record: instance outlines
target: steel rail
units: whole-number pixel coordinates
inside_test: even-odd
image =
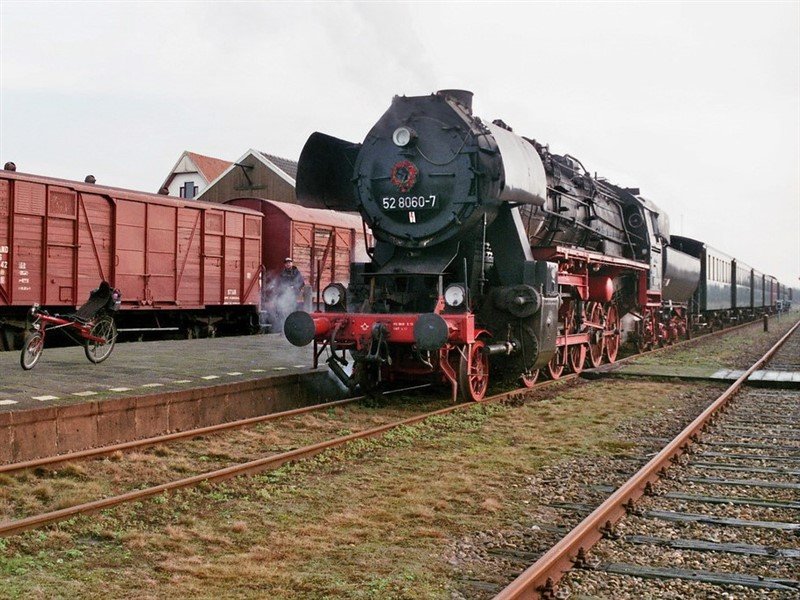
[[[750,375],[770,359],[800,326],[799,320],[789,331],[693,421],[687,426],[665,447],[632,477],[615,491],[587,517],[539,559],[497,595],[494,600],[535,599],[553,597],[554,588],[563,575],[571,569],[605,533],[612,531],[613,525],[624,516],[633,503],[644,494],[647,487],[656,483],[670,465],[690,447],[716,418],[719,411],[724,408]]]
[[[352,441],[377,437],[388,431],[399,427],[412,425],[433,417],[481,405],[500,402],[533,391],[528,388],[521,388],[488,397],[479,402],[464,402],[365,430],[274,455],[219,469],[143,489],[133,491],[17,520],[0,523],[0,537],[5,537],[51,523],[94,512],[129,502],[138,501],[164,493],[196,485],[205,482],[214,483],[242,475],[253,475],[266,471],[276,469],[287,463],[310,458],[326,450],[342,446]],[[563,381],[560,379],[542,382],[538,387],[545,387]]]
[[[376,437],[394,428],[416,424],[429,418],[484,404],[500,402],[530,393],[536,389],[577,378],[579,374],[574,373],[557,379],[541,382],[533,388],[520,388],[488,397],[479,402],[465,402],[366,430],[279,454],[204,473],[159,485],[69,507],[17,520],[0,523],[0,537],[5,537],[44,525],[134,501],[142,500],[153,496],[206,482],[214,483],[241,475],[252,475],[269,470],[274,470],[287,463],[312,457],[326,450],[344,445],[355,440]],[[185,437],[201,435],[201,431],[210,429],[216,431],[246,422],[258,422],[292,414],[299,414],[356,401],[364,396],[247,419],[160,437],[169,438],[178,435]],[[680,343],[648,351],[653,352],[677,347]],[[55,462],[64,462],[69,455],[60,455]],[[423,385],[396,391],[397,392],[427,387]],[[140,440],[122,445],[145,443],[149,440]],[[643,355],[636,354],[616,362],[624,361]],[[108,452],[108,448],[95,450]],[[84,454],[91,450],[72,454]]]
[[[367,396],[362,395],[353,397],[243,419],[167,434],[78,451],[34,459],[21,462],[0,465],[0,473],[11,473],[32,468],[57,465],[66,462],[109,455],[119,451],[137,449],[170,442],[212,434],[223,431],[240,428],[280,419],[287,418],[349,404],[364,400]],[[429,383],[398,389],[386,391],[384,395],[392,395],[429,387]]]

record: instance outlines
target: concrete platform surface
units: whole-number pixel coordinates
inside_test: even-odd
[[[45,349],[39,363],[30,371],[24,371],[19,365],[19,352],[0,352],[0,412],[60,405],[181,389],[213,386],[219,384],[310,371],[312,366],[312,347],[297,348],[288,343],[280,333],[263,335],[187,340],[121,343],[116,346],[111,356],[103,363],[96,365],[88,361],[81,346]]]

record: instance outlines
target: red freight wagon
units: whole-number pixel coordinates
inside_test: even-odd
[[[122,292],[122,309],[119,314],[121,328],[179,327],[189,334],[201,332],[201,326],[212,332],[215,324],[256,325],[261,265],[261,214],[246,209],[169,198],[165,196],[0,170],[0,334],[0,343],[11,348],[25,322],[26,309],[35,302],[65,312],[82,303],[101,280],[107,280]]]
[[[349,280],[350,262],[368,262],[364,233],[371,239],[371,235],[365,230],[361,216],[329,210],[314,209],[292,204],[264,199],[250,198],[229,200],[226,205],[250,208],[264,214],[262,238],[263,242],[262,257],[267,276],[277,276],[283,268],[284,258],[291,257],[311,290],[317,290],[318,281],[320,289],[334,282],[347,284]]]
[[[304,207],[299,205],[258,198],[241,198],[227,201],[225,205],[233,205],[257,210],[264,215],[262,235],[263,244],[262,255],[264,275],[262,303],[263,319],[271,324],[275,330],[280,330],[285,316],[299,308],[310,309],[312,304],[316,302],[316,292],[331,283],[336,282],[346,285],[349,280],[351,262],[368,262],[366,244],[372,245],[371,235],[364,225],[360,215]],[[303,276],[306,286],[302,294],[298,295],[281,288],[279,276],[283,268],[285,257],[291,257]]]

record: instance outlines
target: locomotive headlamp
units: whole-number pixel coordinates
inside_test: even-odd
[[[410,127],[401,126],[394,131],[392,138],[394,144],[400,147],[404,147],[410,144],[416,137],[416,133]]]
[[[334,283],[325,287],[322,293],[322,299],[326,306],[335,306],[344,303],[345,295],[345,288],[340,284]]]
[[[444,294],[444,298],[446,305],[452,308],[460,307],[465,303],[466,297],[466,292],[464,287],[459,284],[454,284],[446,287]]]

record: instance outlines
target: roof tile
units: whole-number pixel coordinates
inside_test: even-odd
[[[191,159],[200,171],[204,178],[210,183],[216,179],[221,174],[232,164],[232,162],[187,151],[186,153]]]
[[[297,175],[297,161],[290,160],[260,151],[259,151],[265,158],[274,164],[293,179],[296,179]]]

